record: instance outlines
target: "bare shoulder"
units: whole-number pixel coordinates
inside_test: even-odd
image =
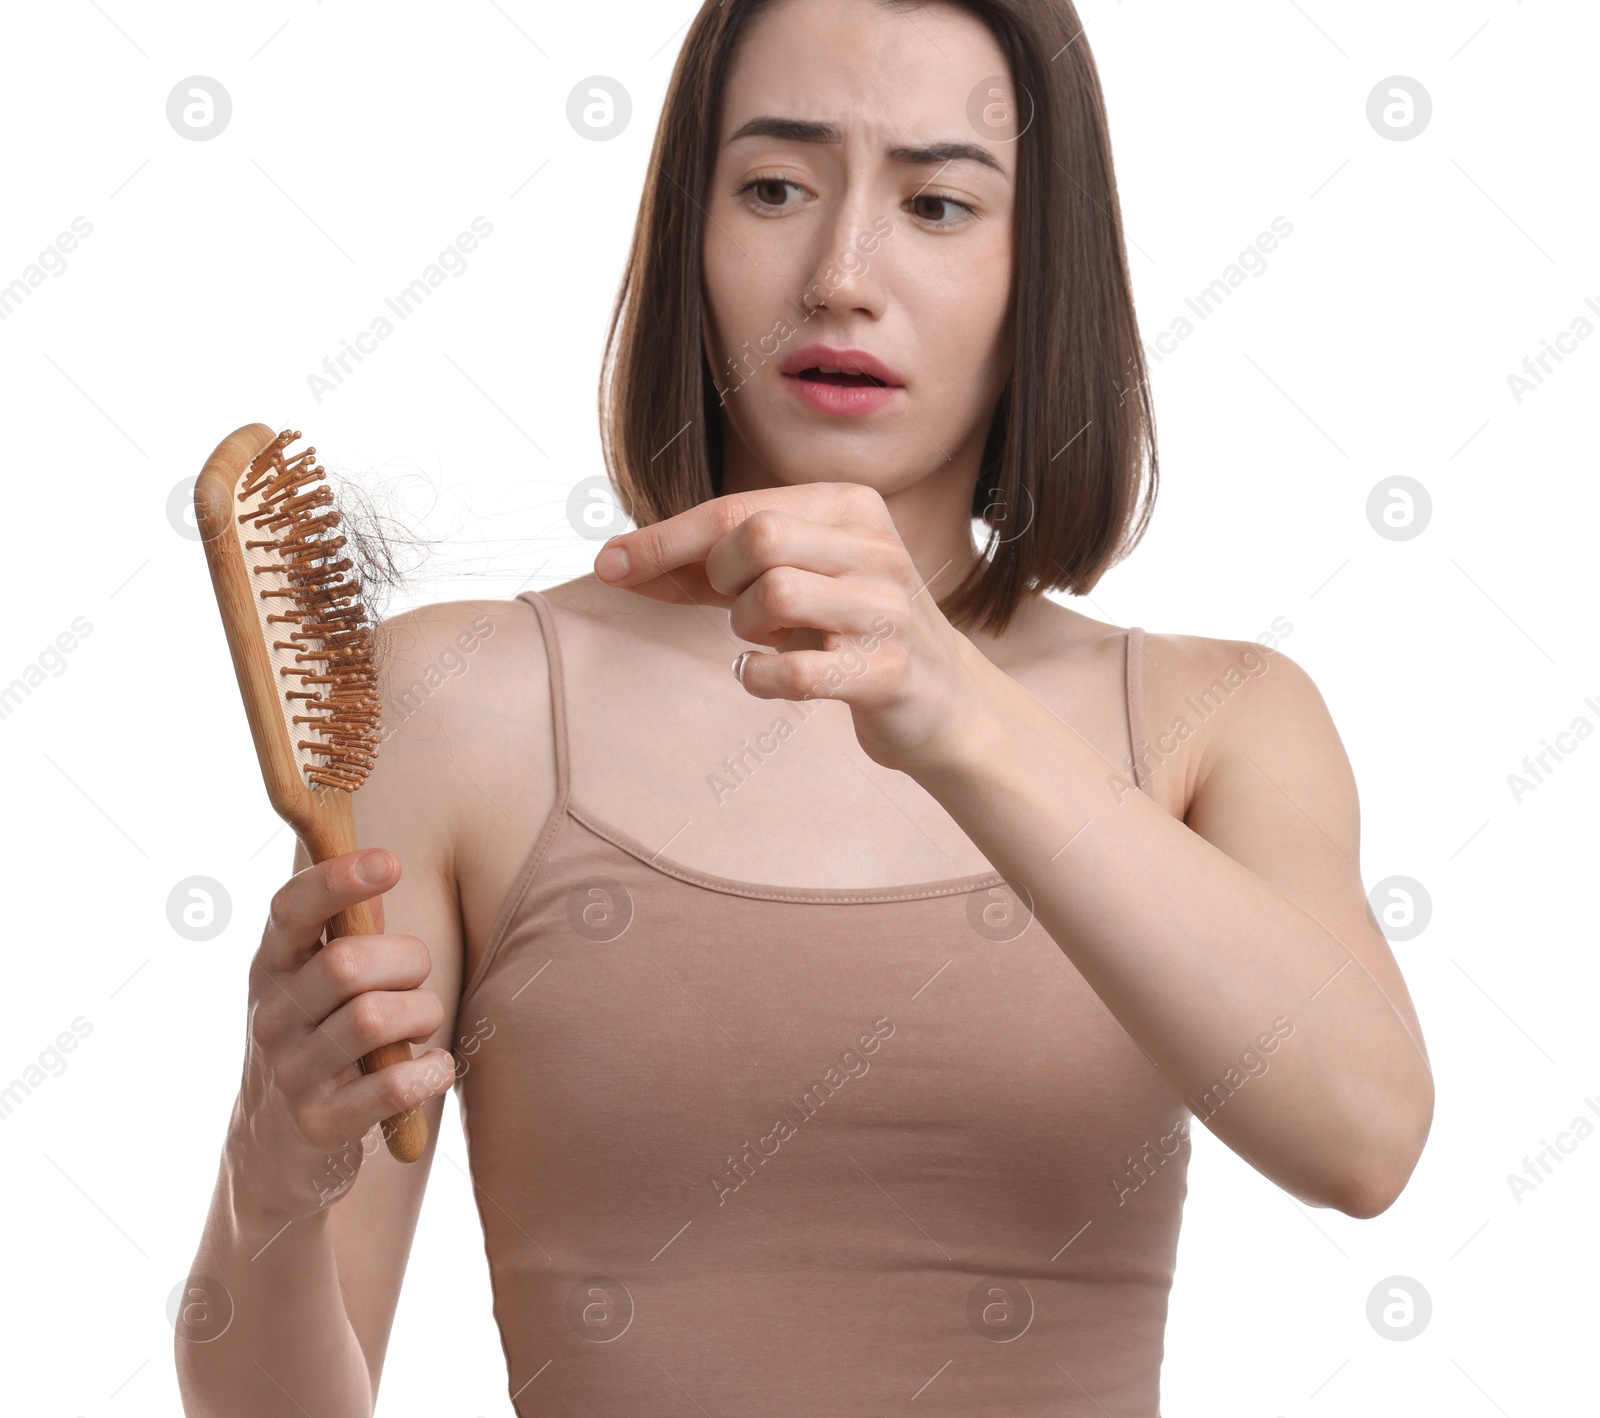
[[[513,600],[475,599],[426,604],[383,620],[380,632],[380,655],[384,670],[383,694],[385,737],[402,732],[417,715],[442,727],[447,720],[463,728],[474,717],[494,709],[494,696],[481,692],[500,677],[543,673],[543,646],[532,611],[526,604]]]
[[[587,638],[629,638],[640,641],[658,641],[681,608],[605,584],[591,573],[540,590],[540,596],[559,618],[560,626],[569,639],[580,634]]]
[[[444,873],[453,854],[452,831],[457,822],[458,776],[450,767],[451,746],[478,734],[482,707],[475,692],[496,674],[495,660],[511,658],[494,651],[515,641],[510,602],[465,601],[426,605],[385,618],[377,625],[376,652],[381,719],[380,739],[374,767],[354,801],[358,830],[363,839],[375,843],[401,830],[413,858],[422,858]]]
[[[537,629],[531,609],[517,600],[467,599],[425,604],[386,618],[380,627],[380,649],[391,688],[397,695],[419,684],[431,691],[445,690],[452,703],[465,703],[468,697],[449,693],[448,683],[460,683],[471,669],[491,667],[516,654],[539,650]],[[498,638],[497,653],[480,656],[477,652],[492,645]]]
[[[387,759],[417,832],[426,833],[426,855],[451,899],[461,927],[459,954],[462,982],[470,979],[502,903],[554,803],[557,790],[548,666],[544,643],[533,609],[521,600],[471,599],[427,604],[386,619],[381,626],[383,729],[380,762]]]
[[[506,767],[505,756],[548,758],[552,740],[551,659],[534,607],[525,600],[469,599],[427,604],[386,619],[381,628],[382,693],[385,742],[402,739],[409,746],[450,759],[455,771],[475,775]],[[648,602],[584,576],[538,591],[557,622],[558,650],[575,648],[588,633],[586,623],[626,626]]]
[[[1147,632],[1143,640],[1145,727],[1152,764],[1172,760],[1180,766],[1185,820],[1206,796],[1242,770],[1262,775],[1266,766],[1299,761],[1297,773],[1316,773],[1324,779],[1319,797],[1341,799],[1350,788],[1348,764],[1325,701],[1310,674],[1282,649],[1259,641]]]
[[[507,774],[548,748],[551,728],[545,647],[532,608],[518,600],[470,599],[426,604],[385,619],[380,626],[379,648],[384,752],[404,762],[415,787],[427,795],[432,813],[457,828],[475,818],[484,800],[496,803]]]
[[[1282,650],[1252,641],[1159,635],[1147,637],[1153,711],[1146,735],[1152,739],[1181,723],[1190,729],[1183,761],[1190,784],[1184,820],[1192,830],[1284,894],[1331,932],[1378,982],[1426,1057],[1418,1019],[1398,966],[1368,899],[1361,871],[1361,815],[1356,777],[1324,696],[1308,671]]]

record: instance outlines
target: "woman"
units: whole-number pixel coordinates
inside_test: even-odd
[[[1302,1202],[1369,1218],[1391,1205],[1416,1163],[1431,1121],[1432,1080],[1411,1000],[1363,896],[1353,777],[1320,695],[1298,665],[1249,643],[1122,631],[1045,598],[1045,589],[1086,592],[1143,531],[1156,468],[1099,84],[1067,0],[902,5],[873,0],[730,0],[702,8],[669,90],[613,334],[603,402],[611,478],[637,529],[609,540],[592,575],[508,602],[440,604],[401,617],[387,703],[408,705],[357,805],[360,841],[384,844],[301,871],[276,894],[253,978],[250,1053],[197,1270],[250,1321],[178,1352],[191,1412],[369,1414],[430,1161],[398,1165],[376,1143],[378,1120],[423,1099],[436,1137],[444,1091],[458,1080],[514,1406],[524,1414],[736,1413],[1153,1414],[1193,1116]],[[329,915],[378,893],[391,934],[317,946]],[[352,1060],[397,1038],[431,1046],[415,1060],[363,1078]],[[465,669],[407,693],[443,654]]]

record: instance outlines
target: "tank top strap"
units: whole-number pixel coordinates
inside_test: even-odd
[[[529,590],[518,594],[517,599],[523,600],[532,607],[538,620],[546,653],[556,769],[556,812],[565,811],[570,800],[570,765],[564,673],[559,642],[552,609],[540,592]]]
[[[1140,790],[1153,799],[1154,795],[1144,763],[1143,755],[1146,744],[1143,716],[1143,649],[1144,629],[1135,625],[1127,630],[1125,667],[1127,716],[1131,758],[1135,783]]]

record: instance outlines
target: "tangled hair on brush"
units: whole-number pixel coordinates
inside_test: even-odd
[[[342,554],[351,558],[353,575],[360,587],[365,620],[372,633],[374,657],[380,664],[390,661],[396,648],[391,627],[384,621],[395,594],[404,590],[436,545],[436,539],[424,538],[380,508],[376,487],[354,475],[326,468],[327,480],[339,518],[338,532],[347,539]]]

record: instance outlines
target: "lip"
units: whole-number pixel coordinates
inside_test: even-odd
[[[780,367],[784,375],[797,376],[805,369],[826,366],[873,377],[891,386],[902,387],[903,382],[899,374],[867,351],[855,348],[833,347],[822,344],[811,344],[797,349],[788,356]]]
[[[812,344],[794,351],[782,364],[780,372],[788,389],[817,412],[846,417],[869,413],[889,403],[903,388],[898,374],[866,350]],[[837,368],[882,380],[884,387],[870,386],[850,387],[799,378],[802,371],[819,366]]]

